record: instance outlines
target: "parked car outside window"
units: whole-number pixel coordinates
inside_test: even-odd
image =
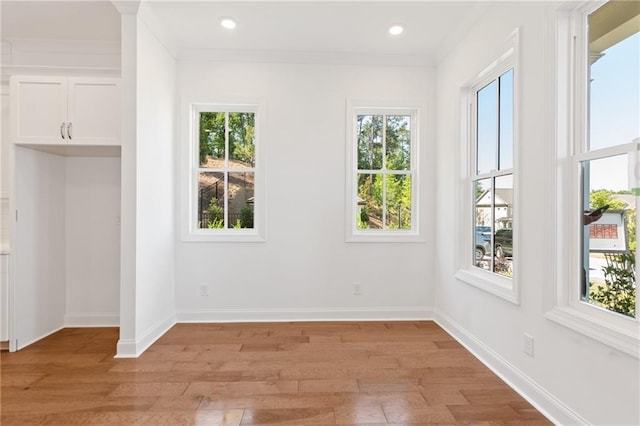
[[[509,228],[507,229],[501,229],[497,231],[494,236],[494,241],[496,253],[496,256],[500,257],[504,256],[511,257],[513,256],[513,238],[512,234],[513,230]]]
[[[491,238],[490,233],[486,233],[478,230],[479,227],[476,228],[475,247],[475,254],[476,260],[480,260],[490,251],[491,243]]]
[[[476,232],[479,232],[490,235],[492,232],[492,228],[489,226],[476,226]]]

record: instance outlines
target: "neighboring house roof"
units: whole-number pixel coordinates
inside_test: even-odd
[[[615,200],[620,201],[626,204],[625,209],[632,209],[636,207],[636,198],[637,197],[632,194],[613,194],[612,197]]]
[[[513,205],[513,189],[505,188],[500,188],[495,190],[495,206],[502,207],[508,207]],[[476,205],[478,207],[491,207],[491,190],[486,190],[477,198]]]

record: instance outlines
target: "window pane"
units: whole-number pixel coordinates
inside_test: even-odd
[[[386,168],[390,170],[410,170],[411,141],[411,116],[387,116],[386,137]]]
[[[483,269],[492,270],[492,265],[493,249],[491,244],[491,240],[493,233],[493,222],[491,214],[492,196],[493,193],[491,185],[491,179],[484,179],[474,182],[474,200],[475,222],[475,230],[474,251],[475,265]]]
[[[513,129],[514,119],[513,108],[514,104],[513,97],[513,68],[501,76],[499,80],[500,88],[500,103],[499,108],[500,112],[499,139],[499,169],[502,170],[513,168]]]
[[[494,264],[494,272],[507,276],[512,276],[513,250],[513,178],[512,174],[495,178],[494,201],[494,209],[493,213],[495,234],[494,232],[495,259]]]
[[[383,115],[358,115],[356,129],[357,133],[358,151],[358,170],[378,170],[382,168]]]
[[[255,165],[255,117],[254,113],[229,113],[229,168],[253,168]]]
[[[496,169],[497,143],[497,83],[495,80],[477,92],[477,174],[486,173]]]
[[[224,173],[220,172],[200,172],[198,182],[198,228],[211,228],[209,229],[223,228],[224,224],[224,200],[225,194]]]
[[[224,167],[225,149],[225,112],[200,112],[199,151],[199,161],[200,167],[215,168],[219,168]]]
[[[582,162],[583,184],[583,199],[584,213],[582,219],[584,225],[582,243],[582,275],[581,292],[583,300],[611,311],[630,316],[635,316],[636,283],[635,278],[636,222],[636,197],[628,191],[628,159],[626,154],[612,157]],[[610,206],[601,216],[594,210],[606,205]]]
[[[357,201],[359,213],[356,218],[357,229],[382,229],[382,213],[383,209],[382,200],[382,174],[357,174],[358,184],[358,197]]]
[[[640,36],[636,28],[636,33],[621,40],[617,40],[616,36],[625,32],[619,28],[609,28],[605,14],[611,13],[612,9],[625,7],[624,2],[610,2],[589,17],[590,33],[589,54],[590,58],[589,129],[589,150],[629,143],[640,136]],[[617,41],[613,44],[603,36],[602,32],[607,32],[607,36]]]
[[[411,175],[387,175],[385,180],[386,192],[386,228],[391,229],[411,229]]]
[[[229,179],[228,222],[228,228],[254,228],[253,218],[254,219],[253,209],[254,193],[254,172],[229,172]]]

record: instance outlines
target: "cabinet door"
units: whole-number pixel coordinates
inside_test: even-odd
[[[51,77],[12,77],[10,83],[10,93],[11,133],[12,141],[16,143],[57,144],[65,142],[66,135],[65,130],[66,122],[67,88],[66,79]]]
[[[88,145],[120,145],[121,114],[119,82],[114,79],[75,78],[68,80],[68,125],[67,132],[70,139],[69,143]]]

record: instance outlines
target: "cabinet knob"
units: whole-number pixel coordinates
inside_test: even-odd
[[[62,139],[65,139],[64,130],[65,124],[66,123],[62,122],[60,128],[60,134]]]
[[[70,121],[67,126],[67,131],[68,139],[71,140],[72,138],[72,124]]]

